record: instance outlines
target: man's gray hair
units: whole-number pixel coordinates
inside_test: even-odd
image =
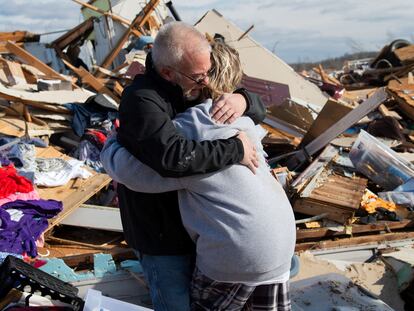
[[[152,57],[155,68],[159,71],[162,67],[171,66],[176,66],[181,64],[183,57],[185,53],[191,53],[210,52],[211,48],[205,36],[192,26],[182,22],[171,22],[161,27],[155,39],[152,49]]]

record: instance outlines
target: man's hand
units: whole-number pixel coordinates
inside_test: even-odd
[[[244,150],[244,156],[241,162],[240,163],[246,166],[255,174],[256,169],[259,165],[256,149],[247,136],[246,132],[240,131],[237,137],[241,140]]]
[[[235,121],[239,117],[243,115],[246,109],[247,105],[246,101],[243,95],[237,93],[233,94],[225,93],[213,104],[213,108],[211,113],[214,120],[218,123],[224,123],[229,124]]]

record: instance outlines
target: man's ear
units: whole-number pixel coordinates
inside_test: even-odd
[[[175,74],[173,70],[167,67],[162,67],[160,71],[160,76],[166,80],[172,82],[174,81],[174,74]]]

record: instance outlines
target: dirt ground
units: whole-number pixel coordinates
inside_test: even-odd
[[[319,259],[308,252],[300,253],[300,269],[298,275],[291,280],[292,282],[323,274],[332,273],[338,273],[343,275],[365,288],[377,296],[391,307],[397,311],[404,311],[404,302],[399,296],[397,280],[392,271],[381,261],[370,263],[355,263],[347,267],[345,271],[340,270],[331,262]]]

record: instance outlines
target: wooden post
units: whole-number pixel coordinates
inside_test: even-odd
[[[119,104],[120,100],[117,96],[96,78],[90,73],[85,69],[82,67],[77,68],[64,59],[62,59],[62,60],[67,67],[68,67],[73,71],[81,78],[82,82],[91,86],[96,92],[107,94]]]
[[[126,41],[127,41],[131,33],[133,28],[139,28],[143,26],[156,6],[159,2],[159,0],[151,0],[134,19],[131,24],[117,43],[113,50],[109,53],[103,62],[99,67],[107,68],[111,65],[116,56],[118,55]]]
[[[10,41],[8,41],[5,47],[9,52],[14,54],[25,61],[29,64],[41,71],[45,74],[53,78],[65,81],[67,80],[60,74],[44,63],[22,48],[18,46]]]

